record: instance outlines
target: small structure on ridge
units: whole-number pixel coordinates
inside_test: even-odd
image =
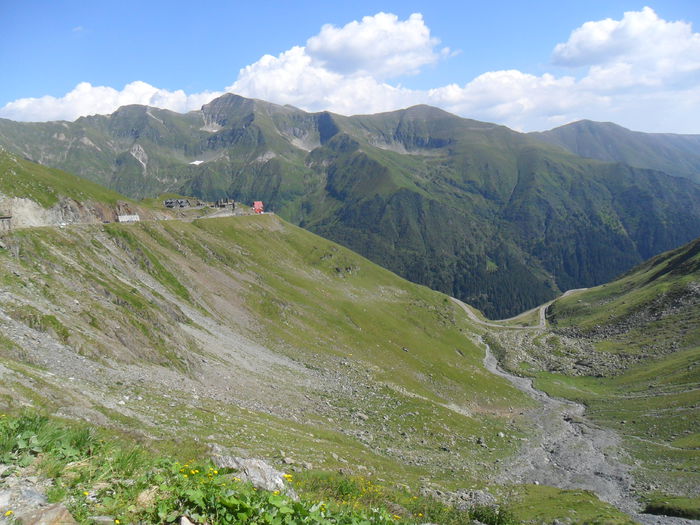
[[[131,215],[118,215],[117,219],[119,223],[128,223],[139,222],[140,218],[138,214],[135,214]]]

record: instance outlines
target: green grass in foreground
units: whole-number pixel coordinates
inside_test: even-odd
[[[298,502],[283,493],[258,490],[238,478],[235,471],[217,468],[207,460],[179,461],[157,454],[140,445],[122,445],[102,431],[80,424],[60,422],[34,413],[25,413],[19,416],[0,415],[0,463],[31,469],[33,475],[39,474],[54,480],[47,496],[51,502],[64,502],[78,523],[91,523],[91,515],[110,515],[116,523],[172,523],[187,515],[194,523],[321,524],[375,524],[433,522],[448,524],[468,523],[474,518],[491,525],[505,525],[516,523],[509,513],[488,508],[475,508],[468,512],[446,507],[436,501],[382,486],[364,478],[314,472],[303,473],[297,481],[291,474],[285,475],[287,482],[302,495]],[[6,516],[11,516],[15,509],[1,509]],[[14,468],[2,475],[10,476]]]

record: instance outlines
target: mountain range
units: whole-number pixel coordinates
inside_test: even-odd
[[[347,117],[327,112],[315,113],[227,94],[186,115],[144,106],[124,106],[111,115],[83,117],[73,122],[19,123],[0,119],[0,145],[31,160],[71,172],[137,199],[172,191],[211,200],[226,196],[245,202],[260,200],[285,219],[346,246],[410,280],[463,299],[493,317],[511,315],[540,304],[567,289],[607,282],[641,261],[700,235],[700,187],[697,182],[697,156],[692,149],[698,137],[635,134],[606,124],[580,123],[541,134],[523,134],[498,125],[461,118],[433,107],[420,106],[382,114]],[[605,154],[610,134],[615,137],[617,155]]]

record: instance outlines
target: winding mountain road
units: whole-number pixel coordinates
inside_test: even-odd
[[[572,289],[567,291],[560,296],[535,308],[517,315],[511,318],[494,321],[485,321],[479,318],[474,311],[471,306],[458,299],[451,297],[452,301],[461,307],[472,321],[483,326],[502,329],[529,330],[546,329],[546,310],[556,300],[567,296],[576,292],[587,290],[587,288],[580,288],[578,289]],[[526,315],[538,309],[538,325],[534,326],[508,326],[500,323],[509,322]]]
[[[488,344],[480,336],[477,342],[485,348],[484,366],[490,372],[507,380],[515,387],[536,401],[538,406],[525,412],[525,416],[532,427],[533,431],[517,455],[504,462],[500,472],[495,481],[505,484],[522,483],[544,484],[565,489],[583,489],[592,491],[602,500],[611,504],[626,513],[636,521],[645,525],[681,525],[696,524],[700,522],[681,518],[641,514],[641,506],[632,489],[633,481],[629,465],[621,461],[620,437],[612,430],[598,427],[586,418],[584,405],[563,399],[553,398],[533,386],[532,379],[511,374],[500,367]],[[460,300],[452,298],[465,312],[470,319],[480,325],[493,328],[516,330],[542,330],[546,328],[545,310],[553,301],[544,304],[539,307],[539,322],[537,326],[524,327],[506,326],[479,319],[471,308]],[[583,289],[567,291],[562,297]]]

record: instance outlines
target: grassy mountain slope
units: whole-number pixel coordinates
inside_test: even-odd
[[[586,491],[563,491],[549,487],[490,485],[503,460],[516,453],[531,429],[522,411],[534,402],[504,380],[489,373],[483,365],[483,349],[474,342],[480,331],[448,297],[404,280],[340,246],[269,215],[213,219],[145,221],[135,224],[71,224],[63,228],[45,227],[26,228],[2,233],[0,250],[0,406],[13,412],[29,404],[55,415],[119,429],[143,441],[161,440],[187,458],[205,454],[206,443],[219,443],[239,455],[263,457],[304,470],[334,470],[408,486],[413,493],[420,488],[453,490],[485,487],[521,515],[550,519],[575,512],[581,521],[599,519],[627,522],[625,516]]]
[[[334,464],[330,449],[372,468],[405,470],[411,479],[428,469],[439,479],[465,459],[475,473],[514,446],[513,442],[487,452],[474,448],[475,437],[509,430],[508,407],[522,406],[528,402],[504,381],[496,381],[481,367],[481,351],[463,335],[471,329],[444,296],[402,280],[350,252],[270,216],[180,222],[170,221],[133,225],[75,226],[61,230],[37,228],[17,231],[5,237],[2,253],[4,401],[14,405],[25,399],[87,418],[103,416],[158,436],[176,425],[196,435],[202,431],[273,456],[283,436],[287,452],[318,464]],[[37,349],[26,343],[33,336],[39,341]],[[33,378],[34,386],[28,389],[27,376]]]
[[[673,175],[687,178],[700,183],[700,135],[686,135],[636,132],[612,123],[582,120],[544,132],[531,133],[530,135],[546,142],[560,146],[577,155],[606,161],[621,162],[638,167],[660,170]]]
[[[216,442],[247,455],[259,455],[281,462],[284,457],[322,469],[343,468],[345,472],[375,476],[413,487],[427,484],[449,488],[483,486],[498,468],[497,461],[517,451],[519,439],[529,428],[517,413],[532,401],[482,367],[482,350],[468,339],[475,330],[444,296],[401,279],[341,247],[270,216],[199,220],[194,222],[166,221],[133,225],[78,225],[62,229],[32,228],[5,235],[0,253],[2,292],[0,355],[0,403],[12,409],[29,403],[59,415],[122,428],[142,437],[175,440],[177,448],[201,455],[202,442]],[[546,515],[557,516],[565,505],[586,508],[594,516],[621,516],[589,493],[562,493],[564,504],[547,503]],[[520,493],[518,487],[507,490],[492,489],[505,503]],[[541,494],[525,492],[516,499],[525,508]],[[489,447],[476,444],[481,437]]]
[[[138,204],[120,194],[95,183],[60,170],[48,168],[21,158],[0,148],[0,214],[11,216],[10,223],[13,228],[76,223],[95,223],[116,221],[118,215],[129,214],[138,214],[145,219],[166,215],[161,210]]]
[[[121,195],[102,186],[57,169],[51,169],[23,159],[0,149],[0,193],[6,197],[26,198],[34,201],[46,208],[53,206],[63,198],[70,198],[77,201],[86,202],[91,201],[114,205],[120,200],[127,200]]]
[[[681,495],[696,495],[700,482],[700,418],[697,413],[700,402],[700,245],[700,238],[682,247],[653,258],[614,282],[557,300],[550,308],[549,317],[558,333],[589,344],[590,351],[603,353],[624,363],[616,373],[595,377],[568,377],[557,374],[542,374],[538,384],[555,394],[584,401],[595,419],[615,429],[625,437],[628,447],[641,468],[640,482],[649,490],[670,485]],[[695,496],[694,505],[700,516],[700,501]]]
[[[70,123],[29,124],[0,120],[0,144],[40,162],[61,167],[136,197],[171,191],[213,199],[227,195],[246,202],[260,199],[286,219],[344,245],[411,280],[464,299],[493,317],[507,316],[540,304],[563,290],[607,281],[648,257],[686,242],[700,233],[700,186],[659,172],[583,159],[501,126],[464,119],[425,105],[378,115],[345,117],[324,112],[315,114],[228,94],[186,115],[140,106],[126,106],[109,116],[86,117]]]

